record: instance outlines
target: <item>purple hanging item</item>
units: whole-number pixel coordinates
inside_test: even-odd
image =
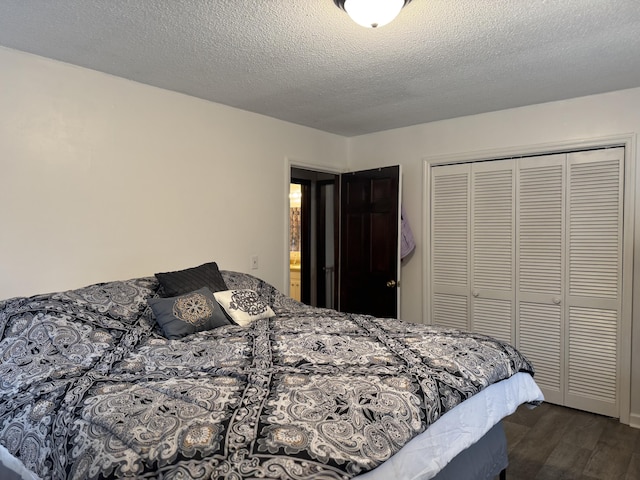
[[[412,231],[406,216],[405,210],[403,204],[401,207],[401,259],[403,259],[412,252],[415,248],[415,242]]]

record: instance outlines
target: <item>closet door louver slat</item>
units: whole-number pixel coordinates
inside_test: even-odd
[[[571,165],[570,227],[569,232],[570,256],[569,261],[570,295],[617,299],[619,294],[619,267],[618,260],[621,250],[621,201],[619,160],[614,159],[593,163],[579,163]]]
[[[509,162],[509,170],[498,170],[478,171],[474,168],[472,201],[473,207],[472,215],[473,233],[472,245],[473,257],[473,287],[477,288],[503,290],[512,291],[513,237],[513,162]],[[491,162],[491,166],[500,168],[504,164],[500,162]]]
[[[533,364],[536,370],[535,379],[545,396],[546,401],[563,404],[563,381],[562,326],[559,320],[562,315],[562,307],[558,305],[548,305],[537,303],[520,302],[518,314],[521,320],[518,326],[519,343],[518,347]]]
[[[469,311],[467,296],[441,294],[435,293],[432,301],[434,323],[441,326],[460,329],[467,330]]]
[[[512,342],[512,331],[511,327],[512,311],[512,303],[508,301],[479,298],[473,300],[473,330],[479,333],[485,334],[510,343]],[[503,321],[495,321],[498,319]]]
[[[616,416],[617,368],[617,346],[618,342],[617,327],[617,311],[588,308],[570,307],[569,312],[569,355],[567,397],[567,405],[591,410],[604,415]]]

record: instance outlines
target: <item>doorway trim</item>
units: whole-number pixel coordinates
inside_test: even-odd
[[[284,186],[283,190],[285,193],[283,198],[284,202],[283,210],[284,214],[284,229],[282,245],[284,250],[283,255],[285,262],[284,274],[283,278],[286,294],[290,293],[289,243],[290,228],[289,223],[289,186],[291,182],[291,168],[297,168],[340,176],[345,173],[345,169],[334,168],[326,166],[322,166],[309,163],[289,157],[285,157],[284,162]]]
[[[422,236],[424,243],[422,272],[423,292],[422,296],[423,314],[423,322],[431,324],[429,299],[431,295],[428,271],[431,246],[431,214],[430,210],[431,184],[431,167],[441,165],[493,160],[559,153],[571,151],[623,146],[625,150],[624,167],[623,235],[622,288],[621,286],[622,306],[620,332],[621,338],[618,394],[620,399],[619,410],[620,422],[640,429],[640,411],[631,415],[632,377],[632,345],[640,353],[640,335],[636,332],[637,339],[632,338],[632,325],[640,325],[640,281],[633,282],[634,278],[640,279],[640,254],[634,256],[634,240],[640,241],[640,194],[640,168],[636,169],[636,148],[637,136],[634,132],[617,135],[535,144],[442,155],[423,158],[423,213]],[[640,384],[635,386],[636,401],[640,403]],[[634,298],[638,299],[633,309]],[[635,367],[640,369],[640,363]]]

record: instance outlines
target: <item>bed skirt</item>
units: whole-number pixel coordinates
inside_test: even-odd
[[[506,437],[503,428],[502,421],[490,429],[480,440],[460,453],[442,470],[431,480],[458,480],[462,479],[485,480],[492,480],[507,468],[508,462]]]
[[[501,423],[498,423],[477,442],[457,455],[448,465],[431,480],[458,480],[462,479],[485,480],[492,480],[508,466],[506,437]],[[11,469],[3,464],[11,462],[11,457],[3,446],[4,451],[0,455],[0,480],[34,480],[39,478],[28,471],[18,462]],[[19,473],[15,470],[23,472]]]

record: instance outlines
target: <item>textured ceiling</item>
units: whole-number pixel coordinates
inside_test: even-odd
[[[412,0],[393,23],[375,30],[359,27],[329,0],[0,0],[0,45],[44,56],[299,124],[347,136],[362,134],[466,115],[640,86],[640,0]]]

